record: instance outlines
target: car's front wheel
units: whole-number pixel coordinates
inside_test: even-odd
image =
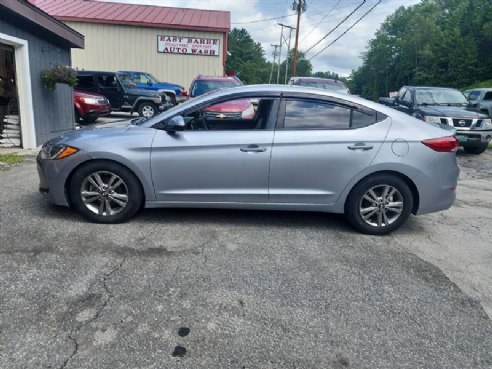
[[[388,234],[399,228],[410,216],[413,206],[413,195],[408,185],[400,178],[396,176],[388,174],[377,174],[364,179],[353,188],[346,202],[345,212],[348,222],[355,228],[363,233],[375,235],[383,235]]]
[[[141,117],[150,118],[154,116],[157,112],[157,107],[154,103],[150,102],[141,102],[138,108],[138,112]]]
[[[93,222],[102,223],[118,223],[123,222],[129,219],[139,210],[143,200],[143,195],[139,181],[131,171],[124,167],[114,162],[100,161],[94,161],[86,164],[79,168],[72,177],[68,187],[71,202],[74,208],[86,218]]]
[[[471,146],[464,146],[463,148],[465,152],[469,154],[478,155],[486,151],[488,146],[488,142],[483,144]]]

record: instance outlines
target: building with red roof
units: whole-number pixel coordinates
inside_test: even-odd
[[[72,51],[72,65],[81,69],[113,71],[124,70],[132,70],[149,72],[161,80],[188,86],[193,78],[198,74],[223,75],[227,52],[227,34],[230,29],[230,13],[226,11],[207,10],[128,4],[124,3],[80,0],[30,0],[31,3],[85,36],[85,49]]]

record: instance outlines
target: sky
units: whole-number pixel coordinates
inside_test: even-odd
[[[313,66],[313,71],[328,71],[336,73],[342,76],[347,76],[355,69],[362,64],[361,55],[366,49],[368,41],[373,38],[375,33],[385,19],[401,6],[410,6],[420,2],[420,0],[366,0],[362,6],[336,30],[325,39],[317,43],[364,0],[306,0],[307,8],[302,14],[301,18],[299,38],[299,51],[305,51],[318,44],[306,54]],[[279,43],[281,27],[277,23],[281,23],[295,27],[297,18],[292,8],[293,0],[110,0],[116,2],[202,9],[225,10],[230,11],[232,27],[245,28],[251,35],[254,40],[261,43],[268,59],[272,61],[272,53],[273,49],[270,45]],[[345,31],[375,4],[378,4],[373,10],[335,43],[322,51],[327,46]],[[287,47],[283,45],[282,60],[285,59]],[[286,16],[280,19],[263,21],[270,18]],[[292,32],[291,49],[294,45],[294,32]]]

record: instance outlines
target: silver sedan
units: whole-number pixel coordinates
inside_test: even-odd
[[[46,192],[53,203],[72,207],[89,220],[102,223],[115,223],[129,220],[141,207],[199,207],[311,211],[345,213],[349,223],[359,231],[370,234],[387,234],[398,228],[413,214],[423,214],[447,209],[453,204],[459,171],[455,154],[458,144],[453,132],[419,120],[390,108],[353,96],[306,87],[259,85],[237,87],[211,93],[189,101],[150,119],[141,118],[130,121],[90,127],[67,133],[46,143],[37,158],[41,192]],[[254,114],[244,114],[244,106],[253,106]]]

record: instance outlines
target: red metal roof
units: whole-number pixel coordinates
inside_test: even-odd
[[[83,22],[128,25],[148,27],[180,29],[222,32],[228,32],[231,26],[230,19],[230,12],[226,11],[206,10],[182,8],[176,8],[144,5],[126,4],[114,2],[106,2],[82,0],[28,0],[35,5],[58,20]]]

